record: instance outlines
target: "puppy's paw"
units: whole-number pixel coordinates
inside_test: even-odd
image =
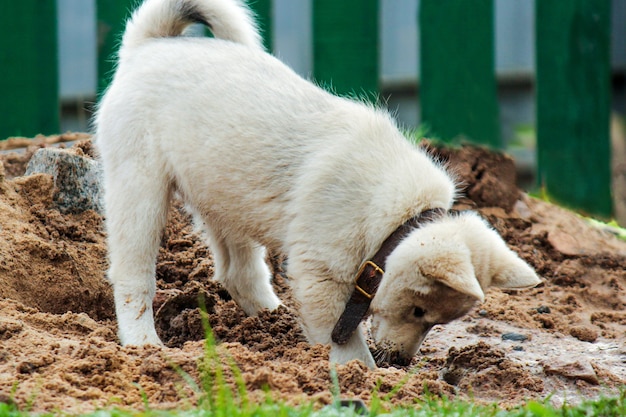
[[[256,316],[262,310],[266,309],[270,311],[276,310],[278,308],[283,305],[279,298],[273,293],[268,293],[261,296],[263,297],[253,298],[246,296],[237,298],[233,297],[239,306],[245,311],[248,316]]]
[[[120,334],[119,336],[122,346],[141,346],[146,345],[165,346],[158,336],[154,335],[155,336],[145,334],[143,335],[133,335],[133,337],[127,337]]]
[[[118,311],[118,336],[123,346],[130,345],[140,346],[149,344],[153,345],[162,346],[164,345],[160,339],[156,332],[152,315],[152,311],[146,312],[147,313],[137,317],[129,316],[129,312],[123,310],[121,314]]]
[[[355,343],[355,338],[359,342],[358,338],[353,337],[346,345],[338,345],[334,343],[331,344],[330,359],[330,363],[344,364],[352,360],[361,360],[369,369],[375,369],[376,365],[369,349],[364,343]]]

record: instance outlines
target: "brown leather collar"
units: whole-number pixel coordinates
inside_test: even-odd
[[[380,248],[373,257],[362,264],[356,275],[355,288],[332,332],[332,341],[341,345],[347,343],[361,321],[365,317],[383,276],[387,257],[397,247],[401,240],[413,230],[420,227],[424,223],[439,218],[447,211],[440,207],[426,210],[399,226],[382,244]]]

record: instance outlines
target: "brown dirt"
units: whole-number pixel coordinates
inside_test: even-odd
[[[275,289],[288,307],[247,318],[224,290],[210,279],[214,270],[209,250],[195,232],[178,204],[173,208],[159,254],[157,270],[158,292],[155,303],[157,329],[167,347],[122,347],[117,343],[111,289],[105,278],[106,252],[102,218],[94,212],[62,215],[53,205],[54,186],[49,176],[41,175],[11,179],[1,174],[0,199],[0,401],[11,401],[35,411],[83,412],[103,407],[145,408],[144,397],[152,408],[184,407],[195,403],[199,395],[181,375],[181,371],[198,381],[204,349],[204,330],[197,299],[202,294],[228,380],[235,381],[229,363],[235,361],[252,399],[263,399],[269,386],[274,397],[296,403],[310,400],[322,405],[332,401],[328,347],[307,345],[299,329],[280,255],[270,258],[275,271]],[[424,396],[425,388],[432,394],[514,405],[530,398],[574,401],[616,391],[626,383],[626,244],[565,210],[525,196],[515,186],[514,166],[508,158],[477,148],[432,150],[447,160],[467,187],[467,197],[458,207],[476,207],[498,230],[514,250],[535,267],[544,280],[541,286],[524,292],[489,290],[486,301],[461,320],[433,329],[411,366],[404,368],[383,368],[372,371],[355,361],[336,368],[342,397],[370,400],[375,389],[394,403],[410,404]],[[6,153],[0,157],[8,165]]]

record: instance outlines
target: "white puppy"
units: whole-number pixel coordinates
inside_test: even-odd
[[[153,321],[152,301],[155,293],[155,262],[172,192],[177,191],[204,228],[215,259],[215,277],[250,316],[262,309],[275,309],[280,303],[270,285],[270,273],[264,261],[265,248],[286,253],[305,334],[312,343],[332,343],[331,360],[341,362],[359,358],[372,368],[375,364],[361,332],[348,329],[339,343],[331,342],[331,333],[355,289],[355,274],[362,262],[375,255],[387,237],[406,221],[430,208],[450,209],[455,195],[455,185],[445,170],[404,138],[389,115],[384,110],[332,95],[302,78],[263,50],[250,12],[237,0],[146,0],[128,22],[120,51],[117,72],[97,111],[96,135],[104,166],[106,219],[110,261],[109,278],[113,282],[120,340],[124,344],[159,344]],[[387,358],[402,360],[412,357],[430,326],[464,315],[489,285],[511,288],[535,286],[539,281],[534,272],[505,246],[502,240],[474,214],[440,216],[413,228],[393,245],[379,291],[372,303],[374,334]],[[179,37],[191,22],[202,22],[212,29],[215,39]]]

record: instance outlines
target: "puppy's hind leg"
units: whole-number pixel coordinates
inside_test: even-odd
[[[265,260],[265,248],[247,239],[235,239],[231,237],[206,228],[210,248],[213,254],[215,265],[215,272],[214,279],[221,283],[241,308],[249,315],[255,315],[262,309],[274,310],[282,303],[275,294],[271,285],[271,274]]]
[[[122,345],[162,344],[155,331],[152,302],[156,291],[155,266],[161,236],[167,217],[171,187],[164,174],[150,170],[140,161],[125,161],[124,166],[119,166],[115,169],[105,166],[105,191],[106,225],[108,234],[109,264],[108,276],[113,285],[119,336]],[[145,175],[146,171],[152,174]]]

